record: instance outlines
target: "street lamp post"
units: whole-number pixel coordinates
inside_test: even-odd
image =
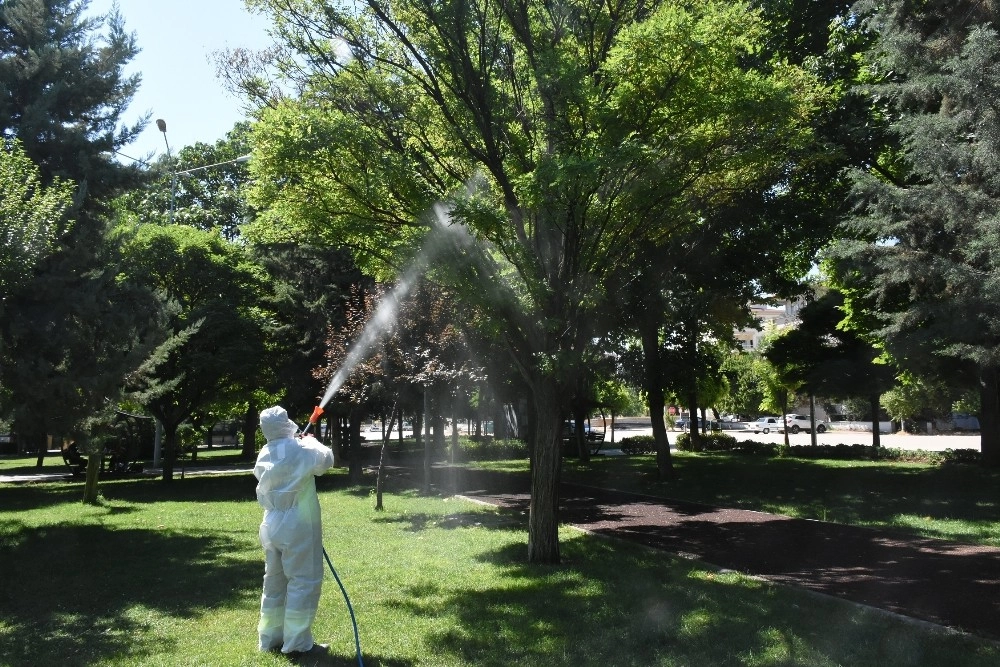
[[[174,162],[166,133],[166,122],[162,118],[155,121],[159,130],[163,135],[166,147],[168,158],[172,165],[171,194],[169,217],[171,225],[174,221],[175,204],[177,185],[177,179],[179,175],[186,175],[216,167],[234,164],[244,163],[250,160],[251,156],[250,154],[240,156],[236,158],[211,164],[178,171]]]
[[[157,128],[163,135],[168,158],[172,171],[169,220],[172,225],[174,221],[175,204],[178,175],[192,173],[223,165],[248,162],[250,155],[244,155],[231,160],[210,164],[181,171],[177,170],[166,133],[167,127],[164,119],[156,119]],[[154,442],[154,466],[160,466],[163,427],[159,420],[154,420],[156,428]]]
[[[163,136],[167,152],[168,160],[171,164],[172,169],[171,192],[171,197],[169,215],[171,225],[174,220],[174,213],[177,175],[176,164],[174,163],[166,133],[167,129],[166,123],[164,119],[156,119],[156,123],[157,127]]]

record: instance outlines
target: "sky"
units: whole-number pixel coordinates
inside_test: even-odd
[[[225,91],[216,75],[212,54],[227,49],[242,47],[254,49],[264,48],[272,42],[267,34],[269,24],[265,18],[249,13],[241,0],[117,0],[127,30],[135,34],[140,52],[125,69],[128,74],[141,73],[142,83],[123,119],[126,124],[134,124],[147,110],[152,114],[149,124],[136,141],[119,151],[132,158],[146,159],[166,152],[164,136],[157,128],[154,120],[161,117],[167,124],[166,137],[173,154],[183,147],[199,142],[212,143],[224,137],[235,123],[245,118],[240,100]],[[91,0],[87,14],[98,15],[109,12],[115,0]]]

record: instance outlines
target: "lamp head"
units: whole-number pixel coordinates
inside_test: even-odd
[[[155,122],[160,132],[165,133],[166,133],[166,124],[165,120],[161,119],[156,119],[156,121]]]

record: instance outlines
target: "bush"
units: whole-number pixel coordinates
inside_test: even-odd
[[[460,456],[467,461],[503,460],[507,459],[528,458],[528,449],[526,443],[515,439],[501,440],[492,438],[486,439],[477,440],[465,439],[460,440]]]
[[[737,451],[737,442],[734,436],[720,432],[715,432],[699,436],[697,442],[693,441],[689,433],[686,432],[679,435],[676,441],[676,446],[679,451],[693,452],[712,451]]]
[[[678,436],[676,444],[679,451],[694,452],[729,452],[748,455],[789,457],[803,459],[853,460],[878,460],[934,464],[978,464],[981,460],[981,453],[973,449],[947,450],[942,452],[879,447],[877,451],[873,446],[856,444],[818,445],[814,446],[808,445],[787,446],[783,444],[763,443],[748,440],[737,442],[734,437],[723,433],[717,433],[701,436],[699,446],[692,445],[689,433],[684,433]]]
[[[624,438],[620,441],[619,445],[622,452],[627,455],[644,454],[650,454],[655,452],[655,438],[652,436],[643,435],[641,436],[633,436]]]

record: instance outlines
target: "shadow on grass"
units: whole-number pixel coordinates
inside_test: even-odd
[[[54,525],[33,529],[14,521],[0,528],[4,582],[0,596],[0,665],[88,665],[119,654],[141,662],[143,656],[171,649],[168,634],[156,631],[157,615],[187,617],[227,605],[247,594],[232,582],[251,582],[255,588],[259,579],[259,565],[228,557],[245,549],[245,543],[217,533],[187,534],[151,529],[116,529],[92,525]]]
[[[563,480],[654,495],[658,497],[788,514],[800,517],[852,524],[894,526],[904,516],[934,519],[965,520],[980,525],[987,535],[1000,521],[1000,501],[995,492],[1000,479],[1000,472],[975,466],[944,466],[844,461],[840,462],[713,453],[674,456],[675,479],[663,481],[657,477],[655,459],[650,456],[620,457],[594,460],[586,465],[568,461]],[[908,527],[899,528],[925,536],[955,539],[954,535],[928,523],[918,531]]]
[[[301,665],[311,667],[358,667],[358,661],[356,657],[347,657],[329,654],[307,659],[287,659],[287,665]],[[362,651],[362,659],[365,667],[411,667],[417,663],[415,661],[381,657],[367,654]]]
[[[401,590],[395,604],[415,617],[446,618],[449,622],[435,625],[427,637],[427,643],[456,663],[490,667],[529,665],[642,667],[663,664],[722,665],[770,664],[779,665],[846,664],[857,665],[906,664],[945,664],[961,642],[916,632],[904,622],[873,622],[873,611],[793,592],[773,589],[762,582],[615,542],[583,538],[564,541],[561,567],[525,565],[523,544],[512,544],[481,557],[506,568],[499,585],[451,591],[436,582],[422,582]],[[987,665],[998,656],[995,651],[965,664]],[[917,661],[899,660],[901,650],[921,655]]]
[[[47,483],[45,484],[21,484],[0,486],[0,505],[4,512],[13,512],[57,507],[61,505],[72,504],[79,504],[83,498],[83,485],[68,485],[57,483]]]

